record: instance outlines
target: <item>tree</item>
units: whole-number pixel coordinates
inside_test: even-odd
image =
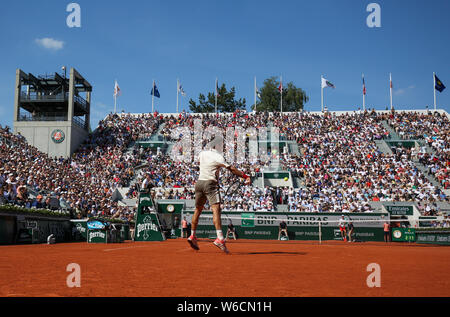
[[[281,95],[279,89],[280,83],[275,76],[265,80],[263,86],[260,90],[260,101],[256,103],[256,111],[260,111],[277,112],[281,111],[280,105]],[[283,112],[294,112],[303,110],[305,104],[309,99],[305,91],[300,88],[298,88],[291,82],[283,85]],[[253,104],[252,109],[255,110],[254,106]]]
[[[233,112],[237,110],[242,110],[246,108],[246,102],[245,98],[237,100],[235,98],[236,92],[234,86],[228,92],[224,83],[219,89],[219,95],[217,98],[217,112]],[[209,92],[207,97],[203,94],[199,93],[198,103],[191,99],[189,101],[190,106],[189,107],[192,112],[197,113],[208,113],[215,112],[215,92]]]

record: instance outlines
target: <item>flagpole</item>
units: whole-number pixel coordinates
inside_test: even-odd
[[[433,72],[433,84],[434,100],[434,110],[436,111],[437,106],[436,99],[436,79],[435,72]]]
[[[363,111],[364,111],[366,110],[365,105],[365,88],[364,73],[363,76]]]
[[[114,112],[116,115],[117,96],[117,79],[115,82],[114,97]]]
[[[322,85],[323,79],[323,75],[321,75],[321,109],[323,113],[324,109],[324,105],[323,98],[324,100],[323,93],[323,83]]]
[[[177,111],[176,109],[178,115],[179,111],[179,79],[177,79]]]
[[[366,109],[365,104],[365,95],[363,92],[363,111],[367,110]]]
[[[393,110],[393,103],[392,99],[393,101],[392,94],[392,77],[390,72],[390,102],[391,110]]]
[[[254,101],[255,99],[254,107],[254,111],[256,111],[257,95],[257,91],[256,93],[257,88],[256,83],[256,75],[254,78]]]
[[[155,80],[153,80],[152,95],[152,115],[154,112],[154,103],[155,87]]]
[[[217,115],[217,102],[218,86],[218,80],[216,77],[215,88],[215,112]]]
[[[281,98],[280,102],[281,114],[283,111],[283,87],[282,80],[282,76],[280,76],[280,81],[281,89],[280,94],[281,92]]]

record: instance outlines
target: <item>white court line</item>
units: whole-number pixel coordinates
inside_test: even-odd
[[[146,247],[147,246],[142,246],[143,245],[139,246],[125,247],[121,248],[109,249],[102,250],[106,252],[110,251],[121,250],[127,249],[138,248]]]

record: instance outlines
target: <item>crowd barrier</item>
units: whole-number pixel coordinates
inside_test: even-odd
[[[92,243],[116,243],[131,239],[129,223],[109,223],[103,220],[104,227],[100,228],[90,227],[90,224],[97,222],[103,222],[98,220],[72,220],[68,217],[58,217],[35,213],[22,213],[2,212],[0,208],[0,245],[25,244],[32,244],[47,243],[47,240],[50,235],[54,236],[56,243],[67,242],[82,242],[84,241]]]
[[[0,212],[0,244],[21,244],[42,243],[46,243],[49,235],[53,234],[57,242],[67,242],[72,241],[72,236],[71,232],[72,227],[68,218],[62,217],[56,217],[40,215],[26,214],[5,214]]]
[[[128,223],[112,223],[99,219],[92,219],[74,220],[67,217],[58,217],[42,215],[17,213],[0,213],[0,245],[19,244],[46,243],[49,235],[53,234],[57,242],[119,243],[131,239],[135,241],[162,241],[168,238],[181,237],[180,220],[186,217],[188,224],[192,222],[193,212],[184,210],[184,204],[168,201],[155,203],[151,198],[143,196],[141,199],[136,218],[136,224],[133,237]],[[241,239],[256,239],[275,240],[280,238],[279,226],[282,221],[286,222],[289,240],[343,240],[339,228],[339,223],[343,214],[346,223],[352,222],[354,226],[353,237],[355,241],[384,241],[384,232],[383,225],[387,222],[398,225],[391,227],[390,235],[393,242],[412,242],[428,244],[450,245],[450,228],[441,228],[425,227],[430,219],[420,219],[422,225],[417,228],[403,226],[402,221],[406,224],[407,220],[390,219],[389,213],[348,213],[342,214],[330,213],[311,214],[307,213],[228,212],[223,210],[222,219],[222,230],[226,233],[229,224],[233,224],[237,237]],[[200,218],[196,233],[201,238],[213,238],[217,235],[213,224],[211,211],[204,211]],[[160,220],[164,220],[165,216],[167,220],[178,219],[170,224],[172,234],[162,226]]]

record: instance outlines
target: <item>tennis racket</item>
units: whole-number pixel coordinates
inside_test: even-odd
[[[244,182],[241,178],[235,177],[231,178],[231,182],[232,181],[225,192],[224,197],[232,197],[239,189],[244,183]],[[228,221],[232,223],[231,219],[228,217],[227,212],[222,211],[222,215],[223,213],[226,217]]]
[[[232,183],[230,184],[225,193],[225,197],[229,196],[233,196],[236,192],[241,186],[242,184],[240,179],[239,178],[235,178]]]

